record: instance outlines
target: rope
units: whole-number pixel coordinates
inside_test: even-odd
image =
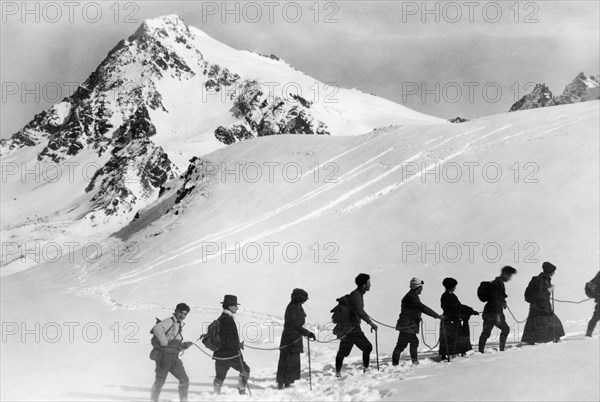
[[[297,339],[291,343],[290,344],[279,347],[269,348],[263,348],[255,347],[244,344],[244,347],[247,348],[256,350],[269,351],[281,350],[293,345],[302,339],[302,335],[301,337]]]
[[[240,355],[241,357],[241,353],[239,353],[236,355],[231,357],[225,358],[217,358],[203,350],[202,348],[195,343],[191,343],[195,346],[203,353],[213,359],[222,361],[231,360],[239,357]]]
[[[438,338],[438,341],[433,347],[429,346],[425,340],[424,333],[423,321],[421,321],[421,336],[423,343],[429,350],[433,350],[439,345],[440,341]],[[396,330],[400,330],[405,329],[414,328],[414,326],[410,326],[406,327],[396,328],[396,326],[392,326],[381,322],[377,320],[372,317],[370,317],[372,321],[373,321],[385,327],[387,327]]]
[[[346,334],[336,339],[335,339],[328,341],[321,341],[317,339],[314,340],[318,343],[320,343],[325,344],[338,342],[339,341],[347,337],[352,331],[355,327],[354,325]]]
[[[586,302],[590,300],[593,300],[593,298],[589,298],[579,301],[570,301],[554,299],[553,300],[560,303],[564,303],[579,304]]]
[[[374,320],[374,322],[383,326],[386,327],[396,330],[396,327],[394,326],[388,325],[377,320],[372,317],[370,317],[373,322]]]
[[[507,308],[510,314],[516,323],[521,324],[526,322],[528,318],[528,317],[524,320],[523,321],[519,321],[512,312],[510,308],[510,307],[507,306]]]

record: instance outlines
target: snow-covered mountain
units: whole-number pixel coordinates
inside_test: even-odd
[[[522,297],[531,276],[539,274],[542,261],[549,260],[559,267],[553,281],[557,300],[582,301],[584,283],[596,273],[599,265],[600,201],[600,101],[593,101],[496,115],[452,124],[420,114],[383,99],[354,90],[337,91],[301,73],[279,59],[232,49],[172,16],[146,21],[131,37],[120,42],[73,96],[41,113],[3,145],[1,299],[4,341],[0,344],[0,400],[147,400],[154,373],[148,331],[158,317],[168,317],[176,303],[186,302],[192,307],[184,329],[185,340],[195,340],[219,313],[223,294],[237,294],[242,305],[236,317],[245,345],[273,349],[280,343],[284,309],[294,287],[308,290],[307,325],[323,343],[311,343],[313,392],[308,387],[306,353],[303,357],[303,378],[290,390],[273,389],[278,350],[243,350],[250,367],[253,397],[239,396],[228,381],[221,396],[211,394],[215,362],[193,347],[182,358],[191,380],[190,400],[540,400],[598,400],[599,350],[598,335],[586,342],[581,335],[593,310],[592,303],[555,303],[567,333],[564,343],[517,348],[528,308]],[[398,332],[382,325],[377,336],[382,370],[363,374],[357,351],[346,360],[345,380],[334,380],[333,367],[337,345],[331,333],[331,311],[336,299],[354,288],[354,277],[361,271],[371,275],[373,287],[365,296],[365,308],[372,317],[393,327],[411,277],[424,279],[423,302],[438,311],[443,277],[456,277],[460,302],[482,310],[475,292],[480,281],[493,279],[504,264],[516,267],[520,272],[507,286],[510,351],[495,354],[497,332],[491,337],[488,352],[456,359],[451,363],[435,363],[438,327],[433,319],[424,318],[424,343],[419,346],[423,364],[413,368],[405,351],[400,367],[391,367],[390,357]],[[161,397],[176,398],[176,384],[169,378]],[[472,318],[472,339],[480,336],[481,318]],[[280,83],[271,95],[260,83]],[[282,87],[287,83],[297,83],[300,93]],[[577,82],[568,93],[581,94]],[[536,97],[543,97],[546,89],[539,87]]]
[[[237,317],[246,345],[271,349],[279,345],[283,311],[295,286],[308,290],[307,324],[324,343],[311,343],[313,392],[309,391],[306,354],[303,359],[303,379],[292,389],[280,392],[273,388],[278,355],[276,351],[243,350],[251,370],[252,400],[598,400],[598,336],[586,342],[582,335],[594,304],[555,304],[568,335],[563,343],[513,349],[520,338],[528,308],[522,296],[529,280],[540,272],[542,261],[549,260],[559,267],[553,281],[557,300],[584,300],[583,284],[597,273],[599,232],[600,102],[596,101],[495,115],[462,123],[389,126],[358,136],[269,136],[233,144],[193,160],[182,175],[167,182],[162,198],[140,211],[139,218],[99,242],[93,259],[79,248],[61,258],[2,278],[0,297],[4,322],[24,325],[5,333],[40,327],[41,342],[18,332],[2,343],[2,399],[105,400],[139,400],[147,398],[155,367],[147,357],[150,347],[148,330],[156,317],[168,317],[175,303],[185,301],[193,307],[184,330],[185,339],[195,340],[219,313],[223,293],[237,294],[242,305]],[[443,277],[454,276],[459,283],[456,293],[462,302],[480,311],[483,306],[475,294],[480,281],[493,279],[506,263],[517,268],[519,273],[507,286],[511,349],[505,353],[476,354],[444,364],[431,361],[437,355],[421,342],[422,366],[412,367],[406,351],[400,367],[390,366],[390,354],[398,336],[395,330],[381,326],[378,335],[381,370],[362,375],[358,351],[347,359],[346,380],[334,380],[332,367],[337,346],[331,335],[330,311],[338,297],[352,290],[357,272],[370,273],[374,287],[365,296],[365,310],[374,318],[393,327],[400,311],[400,301],[414,275],[424,280],[423,302],[438,311]],[[221,397],[212,396],[213,361],[193,347],[181,357],[191,379],[190,400],[242,400],[228,379]],[[424,317],[424,335],[428,345],[435,345],[439,334],[435,320]],[[472,338],[477,339],[481,330],[481,317],[472,318]],[[176,398],[176,383],[169,380],[163,397]],[[55,328],[50,322],[62,328],[62,337],[52,344]],[[64,323],[74,323],[73,342]],[[35,377],[36,387],[18,386]],[[497,335],[494,331],[489,347],[497,346]],[[262,176],[257,178],[256,165],[262,167]],[[69,355],[68,363],[55,365]],[[96,342],[97,328],[103,333]],[[10,369],[26,365],[27,370]]]
[[[3,229],[14,239],[40,239],[48,236],[32,232],[31,219],[59,221],[55,228],[59,236],[114,230],[132,220],[138,210],[154,202],[164,189],[165,183],[186,171],[190,160],[240,140],[278,134],[358,135],[384,125],[403,124],[444,123],[439,119],[424,115],[382,98],[320,82],[298,71],[275,56],[267,57],[247,51],[239,51],[217,41],[198,29],[187,26],[178,16],[170,15],[145,21],[129,38],[120,41],[91,75],[72,95],[42,112],[9,139],[0,141],[0,153],[3,162],[20,166],[18,174],[9,175],[5,187],[10,190],[10,196],[3,194]],[[20,172],[26,170],[57,171],[63,175],[61,180],[41,178],[22,180]],[[60,202],[50,203],[40,211],[22,207],[50,194],[61,194]],[[65,180],[66,172],[74,172],[75,180]],[[66,225],[67,221],[75,222],[79,229]]]
[[[587,76],[582,72],[575,77],[573,81],[566,86],[562,94],[558,96],[554,96],[548,87],[544,84],[536,84],[532,92],[524,96],[510,108],[510,112],[535,108],[568,104],[600,99],[600,85],[597,77],[591,76]]]

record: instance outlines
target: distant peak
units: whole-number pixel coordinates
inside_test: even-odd
[[[165,38],[170,36],[174,33],[175,37],[182,36],[193,37],[188,25],[177,15],[172,14],[170,15],[165,15],[154,18],[144,20],[143,22],[133,35],[128,39],[131,40],[139,39],[144,37]]]
[[[165,15],[150,19],[146,19],[143,23],[150,27],[178,26],[182,26],[187,27],[184,21],[178,15],[174,14]]]
[[[570,85],[574,85],[580,82],[586,87],[589,88],[595,88],[599,86],[599,83],[597,78],[592,75],[588,77],[584,72],[580,72],[575,78]]]

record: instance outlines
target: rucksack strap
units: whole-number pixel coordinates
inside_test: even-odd
[[[173,317],[168,318],[172,320],[172,324],[171,325],[167,330],[165,333],[166,334],[172,329],[175,323],[175,321]],[[182,334],[182,328],[184,324],[185,323],[180,323],[179,329],[177,334],[174,336],[177,337],[177,335]]]

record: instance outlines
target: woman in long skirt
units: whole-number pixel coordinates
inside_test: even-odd
[[[285,311],[284,326],[280,344],[280,354],[276,378],[279,389],[288,388],[296,380],[300,379],[301,368],[300,365],[300,353],[303,353],[303,342],[302,337],[305,336],[311,339],[316,339],[315,334],[304,328],[306,314],[303,309],[302,304],[308,300],[308,296],[307,292],[301,289],[294,289],[291,296],[291,300]]]
[[[449,355],[465,355],[467,351],[472,350],[471,340],[470,339],[469,318],[473,315],[480,315],[475,310],[468,306],[461,304],[454,292],[458,283],[454,278],[445,278],[442,283],[446,290],[441,297],[441,305],[445,319],[442,323],[440,330],[439,354],[445,359]]]
[[[525,299],[530,305],[529,313],[522,337],[522,342],[531,344],[558,341],[565,333],[561,321],[554,313],[551,302],[551,295],[553,288],[551,279],[556,270],[555,266],[548,262],[543,262],[543,272],[537,276],[532,278],[525,292]]]

